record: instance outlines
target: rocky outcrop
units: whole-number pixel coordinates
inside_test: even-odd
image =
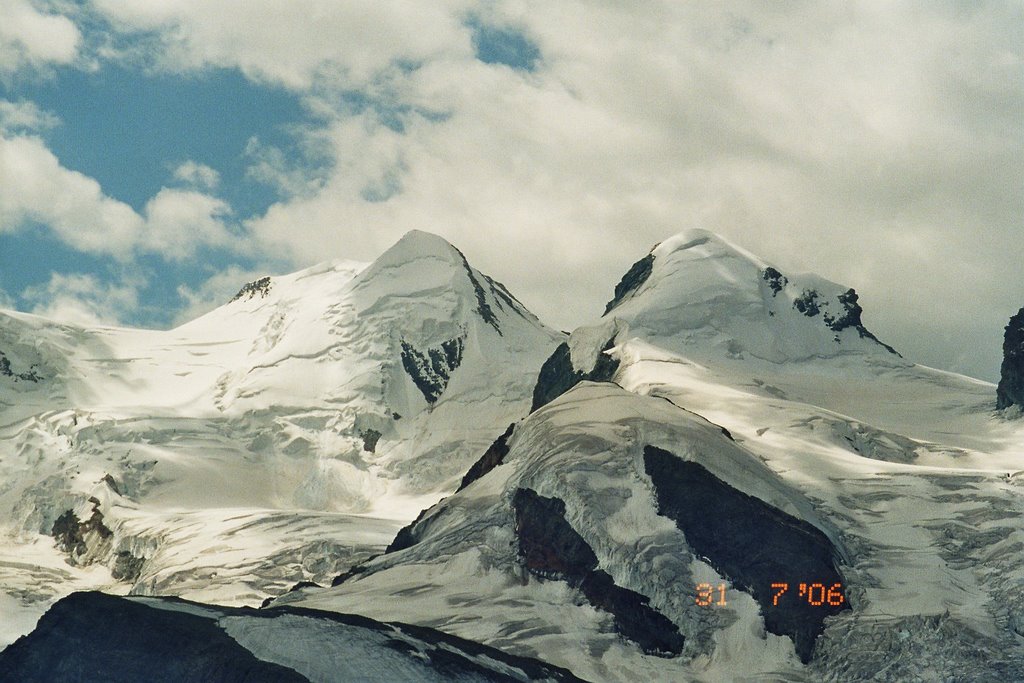
[[[137,556],[129,551],[124,550],[116,553],[113,559],[113,564],[111,567],[111,575],[115,580],[133,583],[141,576],[142,570],[146,562],[146,558]]]
[[[0,350],[0,376],[11,378],[15,381],[28,381],[36,383],[43,379],[38,374],[38,368],[34,365],[30,367],[27,371],[18,372],[13,369],[7,356]]]
[[[648,597],[616,585],[610,575],[598,568],[598,559],[592,549],[565,519],[565,506],[563,500],[541,496],[531,489],[518,488],[512,500],[515,517],[515,531],[519,546],[519,556],[525,568],[536,577],[546,580],[561,580],[583,593],[590,604],[613,615],[615,631],[636,643],[648,654],[663,656],[677,655],[683,651],[684,639],[673,622],[650,606]]]
[[[850,327],[855,328],[861,338],[871,339],[893,354],[902,357],[894,348],[882,342],[863,325],[861,318],[863,310],[858,301],[859,297],[855,289],[851,288],[837,297],[843,311],[840,315],[834,316],[827,314],[823,316],[824,321],[828,327],[834,331],[838,332]]]
[[[80,520],[73,510],[68,510],[58,517],[51,528],[51,534],[56,540],[58,548],[69,555],[69,561],[73,564],[89,564],[97,557],[105,554],[111,544],[113,533],[103,522],[103,515],[99,508],[100,501],[92,496],[89,500],[93,507],[90,517],[85,520]]]
[[[621,363],[606,352],[616,344],[614,335],[607,342],[598,355],[593,368],[588,371],[577,370],[573,365],[569,345],[566,341],[559,345],[542,366],[534,390],[531,412],[551,402],[582,381],[606,382],[611,380]]]
[[[793,307],[802,314],[808,317],[815,317],[821,312],[818,303],[818,291],[811,289],[803,291],[800,296],[794,299]]]
[[[779,271],[773,267],[769,266],[764,269],[762,273],[762,277],[772,291],[773,297],[779,293],[788,283],[788,279]]]
[[[644,284],[651,274],[655,257],[650,253],[632,265],[615,287],[612,300],[607,303],[603,315],[606,315],[639,289]]]
[[[271,288],[271,278],[267,276],[245,284],[231,300],[231,302],[242,300],[250,300],[257,297],[264,298],[269,296]]]
[[[509,451],[507,443],[515,428],[515,423],[511,423],[504,433],[496,439],[483,455],[471,466],[456,491],[460,491],[498,466],[502,464]]]
[[[463,351],[463,339],[460,337],[442,342],[440,348],[427,348],[425,352],[417,349],[405,341],[401,341],[401,359],[403,367],[429,404],[435,403],[446,388],[452,373],[461,364]]]
[[[360,437],[363,441],[363,451],[371,453],[374,453],[377,444],[382,435],[381,431],[370,428],[360,432]]]
[[[858,304],[859,296],[854,289],[850,288],[845,292],[837,296],[834,300],[830,299],[822,300],[819,293],[813,289],[806,289],[794,299],[793,308],[802,314],[811,318],[822,315],[822,320],[829,329],[837,333],[848,328],[852,328],[856,330],[861,338],[872,340],[893,354],[902,357],[894,348],[882,342],[863,325],[861,317],[864,309]],[[827,312],[833,308],[834,303],[838,303],[838,312],[834,314]],[[839,342],[841,337],[837,334],[834,341]],[[773,296],[776,291],[773,286]],[[827,305],[827,311],[822,311]]]
[[[395,537],[385,550],[385,554],[388,554],[409,548],[419,542],[422,530],[418,528],[419,524],[425,519],[430,511],[435,509],[436,505],[434,507],[426,508],[420,511],[416,518],[406,526],[399,530]]]
[[[0,669],[9,680],[24,683],[54,683],[88,680],[169,682],[211,680],[237,683],[264,680],[299,683],[309,680],[286,667],[260,660],[230,637],[214,620],[185,612],[153,608],[141,603],[96,592],[73,594],[57,602],[40,620],[35,630],[0,653]]]
[[[815,527],[729,485],[695,462],[683,460],[663,449],[647,445],[644,450],[645,468],[654,485],[659,513],[673,520],[696,555],[705,558],[717,572],[731,581],[734,587],[749,593],[760,605],[766,628],[769,632],[790,637],[801,660],[807,664],[811,659],[816,639],[823,631],[825,618],[851,608],[845,597],[844,579],[836,567],[837,552],[826,535]],[[786,584],[785,592],[772,584]]]
[[[1005,329],[1003,347],[1003,360],[1001,366],[1000,380],[997,387],[997,409],[1004,409],[1013,405],[1024,406],[1024,307],[1011,317]]]

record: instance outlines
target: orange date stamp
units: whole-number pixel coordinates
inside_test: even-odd
[[[811,606],[841,606],[846,600],[841,583],[835,583],[827,587],[822,583],[800,583],[797,587],[797,598],[804,600]],[[713,585],[709,583],[701,583],[696,586],[695,604],[703,607],[727,605],[726,592],[726,584]],[[770,585],[772,593],[772,606],[778,606],[782,598],[789,590],[791,584],[783,582],[775,582]]]

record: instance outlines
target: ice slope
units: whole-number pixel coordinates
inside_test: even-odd
[[[500,285],[472,268],[458,250],[435,235],[412,231],[371,264],[336,262],[247,284],[233,301],[172,331],[74,327],[15,312],[0,313],[0,347],[11,373],[0,376],[0,551],[6,557],[3,605],[24,604],[37,616],[51,600],[79,586],[73,579],[64,588],[41,580],[32,563],[14,568],[22,547],[39,547],[68,510],[74,515],[54,550],[38,567],[94,577],[80,587],[127,585],[135,592],[176,594],[233,604],[256,604],[301,580],[325,580],[382,547],[418,510],[454,489],[478,452],[528,410],[534,370],[559,340]]]
[[[900,357],[866,331],[850,291],[814,276],[784,274],[710,233],[693,230],[665,241],[626,275],[602,320],[575,331],[545,377],[562,390],[595,372],[617,385],[580,382],[515,427],[501,465],[424,513],[396,551],[371,561],[333,589],[298,591],[279,601],[420,623],[547,660],[590,680],[1024,681],[1024,425],[996,412],[994,385],[920,366]],[[814,525],[835,542],[849,609],[828,618],[807,665],[797,658],[790,637],[765,634],[765,608],[694,553],[687,536],[657,511],[656,484],[640,459],[648,444],[699,462],[730,485]],[[531,569],[532,555],[524,555],[515,501],[521,488],[564,501],[565,518],[617,585],[642,595],[687,638],[680,655],[654,658],[621,632],[611,614],[590,604],[585,588],[558,579],[558,547],[551,546],[547,580]],[[730,585],[727,607],[696,607],[694,587],[701,582]],[[711,425],[725,427],[732,442]]]

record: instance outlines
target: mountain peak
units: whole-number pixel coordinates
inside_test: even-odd
[[[458,249],[441,236],[431,233],[415,229],[407,232],[374,262],[382,262],[391,264],[405,262],[420,258],[438,258],[456,263],[464,259]]]
[[[661,242],[626,271],[604,313],[628,322],[632,330],[643,330],[686,353],[693,353],[695,347],[740,360],[747,355],[777,362],[815,357],[830,357],[847,350],[868,351],[882,349],[896,353],[867,330],[861,322],[862,309],[855,291],[812,274],[785,274],[757,256],[710,231],[691,228]]]
[[[667,258],[673,255],[689,258],[706,258],[710,256],[723,256],[728,255],[748,260],[762,267],[766,265],[759,257],[733,243],[717,233],[704,229],[692,228],[683,231],[661,242],[652,249],[651,254],[656,258]]]

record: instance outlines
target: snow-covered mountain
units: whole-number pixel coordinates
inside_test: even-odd
[[[913,364],[869,332],[856,292],[814,275],[789,273],[706,231],[687,231],[659,244],[625,273],[603,315],[564,338],[545,329],[501,287],[470,268],[456,250],[437,238],[413,233],[369,267],[338,265],[251,284],[229,305],[171,333],[64,329],[19,314],[4,328],[10,395],[36,401],[36,409],[8,406],[8,442],[23,444],[0,460],[37,473],[0,495],[20,521],[22,557],[61,557],[44,530],[73,556],[109,544],[107,567],[139,576],[121,586],[239,605],[283,590],[297,575],[317,581],[278,596],[269,610],[305,608],[417,625],[566,669],[585,680],[914,681],[1024,681],[1024,423],[997,412],[994,385]],[[124,383],[117,403],[46,414],[47,392],[81,401],[111,376]],[[110,584],[110,571],[53,562],[25,592],[38,595],[64,572],[80,587]],[[348,640],[309,624],[282,642]],[[124,466],[105,481],[107,453]],[[184,399],[167,395],[168,386],[192,387]],[[131,390],[155,397],[132,404]],[[76,517],[59,516],[73,502]]]
[[[535,412],[492,445],[462,490],[425,511],[381,556],[365,563],[327,590],[306,589],[281,597],[277,602],[419,623],[568,668],[587,680],[836,680],[1024,680],[1024,455],[1024,427],[995,413],[993,385],[914,365],[874,338],[864,326],[855,294],[814,276],[786,275],[707,232],[689,232],[665,241],[626,275],[602,320],[579,329],[544,363],[535,392]]]
[[[528,411],[536,367],[562,337],[543,326],[501,285],[471,267],[459,251],[439,237],[414,230],[371,264],[336,262],[247,284],[230,303],[171,331],[74,327],[15,312],[0,313],[0,347],[7,372],[0,379],[0,578],[5,589],[0,608],[8,615],[26,605],[35,616],[54,598],[77,588],[102,587],[137,593],[166,593],[230,604],[256,604],[301,580],[324,580],[386,545],[397,529],[426,505],[451,492],[482,449]],[[24,631],[23,620],[5,619],[4,630]]]

